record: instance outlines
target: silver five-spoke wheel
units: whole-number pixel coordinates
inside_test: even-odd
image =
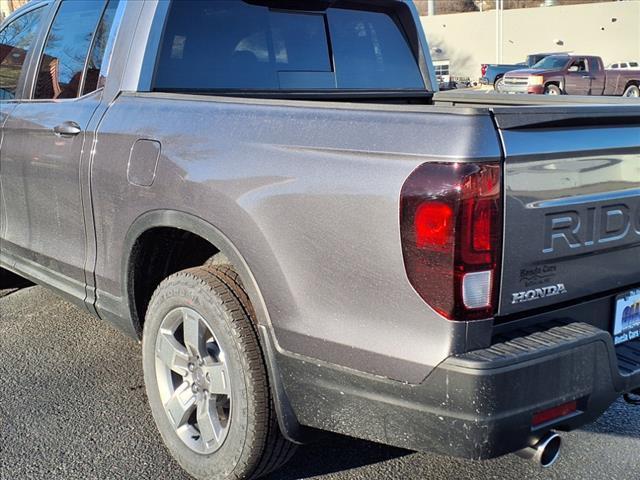
[[[191,308],[181,307],[171,311],[162,320],[155,350],[156,376],[161,400],[168,418],[177,435],[192,451],[202,454],[211,454],[222,446],[228,434],[232,410],[232,403],[228,368],[225,362],[225,354],[214,334],[201,315]]]

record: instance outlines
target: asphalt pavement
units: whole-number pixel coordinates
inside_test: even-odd
[[[0,300],[0,480],[59,479],[155,479],[170,480],[187,479],[163,447],[147,406],[141,370],[141,353],[139,345],[106,324],[89,316],[41,287],[32,287],[17,291],[4,291]],[[271,480],[318,479],[345,480],[368,479],[382,480],[447,479],[463,480],[518,479],[640,480],[640,407],[632,407],[620,401],[613,405],[599,421],[583,429],[564,435],[563,456],[553,468],[544,470],[515,456],[508,456],[485,462],[474,462],[412,452],[340,436],[329,436],[320,443],[301,447],[287,467],[271,476]]]

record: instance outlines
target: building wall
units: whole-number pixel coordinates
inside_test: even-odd
[[[606,64],[621,60],[640,60],[640,0],[628,0],[605,3],[506,10],[502,12],[502,41],[498,42],[498,11],[463,13],[422,17],[422,23],[429,42],[434,60],[449,60],[451,76],[469,77],[474,82],[480,75],[480,65],[484,63],[521,63],[529,53],[548,52],[568,52],[601,56]]]
[[[25,4],[29,0],[0,0],[0,21],[4,20],[8,15],[21,6]]]

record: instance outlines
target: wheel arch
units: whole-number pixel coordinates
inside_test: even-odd
[[[629,87],[634,86],[640,87],[640,80],[632,79],[630,80],[628,80],[623,89],[623,95]]]
[[[545,90],[548,86],[552,85],[556,86],[560,89],[561,93],[564,93],[564,85],[562,81],[558,79],[551,79],[553,80],[549,80],[544,83],[544,86]]]
[[[126,303],[126,307],[136,330],[140,334],[142,322],[137,312],[134,284],[134,277],[136,257],[136,247],[140,239],[147,233],[155,229],[167,228],[180,230],[194,235],[201,238],[209,243],[219,252],[226,256],[237,272],[241,279],[256,313],[256,321],[258,325],[271,325],[265,303],[256,280],[243,256],[228,237],[218,228],[205,220],[192,214],[176,210],[166,210],[162,209],[148,212],[138,217],[130,227],[125,238],[121,270],[122,274],[123,298]]]

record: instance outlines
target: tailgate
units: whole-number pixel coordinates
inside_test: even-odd
[[[621,292],[640,284],[640,105],[628,107],[580,107],[509,109],[495,109],[494,114],[505,150],[504,185],[505,197],[504,250],[499,315],[506,315],[562,303],[606,292]]]

